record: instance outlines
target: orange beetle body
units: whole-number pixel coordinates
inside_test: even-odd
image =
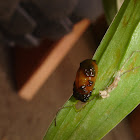
[[[89,59],[88,59],[84,60],[84,61],[80,63],[80,67],[77,72],[76,77],[74,84],[73,91],[73,96],[78,100],[83,101],[81,102],[86,102],[89,98],[90,97],[92,92],[94,88],[95,82],[97,75],[98,68],[95,60]]]

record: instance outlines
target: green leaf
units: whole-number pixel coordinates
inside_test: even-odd
[[[115,16],[119,10],[122,5],[122,2],[123,4],[124,0],[102,0],[105,14],[108,25],[110,25]]]
[[[105,13],[106,18],[108,25],[110,25],[115,16],[117,12],[117,4],[116,0],[102,0]]]
[[[110,25],[115,16],[119,10],[121,6],[124,1],[125,0],[102,0],[105,14],[108,25]]]
[[[57,116],[57,123],[56,127],[53,121],[46,134],[43,140],[98,140],[102,138],[106,134],[114,127],[135,108],[140,102],[140,67],[134,70],[123,75],[120,80],[117,87],[110,93],[110,97],[103,99],[98,96],[100,90],[103,90],[112,83],[114,74],[121,69],[122,66],[128,58],[129,58],[133,51],[140,50],[140,0],[125,0],[125,1],[114,21],[107,32],[102,41],[93,58],[93,59],[97,61],[99,71],[98,72],[98,76],[95,85],[95,89],[92,94],[91,98],[96,97],[88,103],[84,108],[77,112],[74,107],[65,108],[60,111]],[[124,67],[123,71],[125,71],[135,67],[140,66],[140,53],[137,51]],[[77,101],[72,96],[64,106],[68,106],[76,104]]]

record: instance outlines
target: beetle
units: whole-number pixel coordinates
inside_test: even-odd
[[[76,100],[81,100],[78,102],[75,104],[69,106],[65,106],[59,109],[58,112],[57,111],[54,121],[55,119],[55,127],[56,125],[56,117],[58,113],[61,109],[72,107],[76,106],[74,107],[78,110],[77,111],[81,110],[81,104],[82,106],[83,109],[83,105],[87,103],[87,100],[88,100],[91,95],[91,94],[94,89],[95,82],[97,77],[98,67],[95,60],[89,59],[87,59],[80,63],[80,66],[76,74],[76,78],[73,85],[73,96],[74,96]],[[116,72],[114,80],[107,88],[101,91],[99,91],[99,95],[103,98],[106,98],[110,96],[109,93],[113,90],[118,86],[118,82],[121,80],[121,76],[136,69],[140,68],[140,66],[135,67],[131,69],[127,70],[123,72],[124,67],[126,64],[132,57],[136,52],[140,52],[140,50],[137,50],[133,52],[132,53],[126,60],[122,66],[121,69]],[[80,104],[80,109],[76,107],[79,102]],[[89,102],[96,98],[94,98],[88,101]],[[86,103],[83,103],[84,102],[86,102]],[[80,101],[82,101],[81,103]]]
[[[76,100],[78,100],[83,101],[80,103],[84,102],[87,102],[89,98],[90,97],[92,92],[94,89],[94,87],[97,75],[98,69],[98,67],[96,63],[96,60],[88,59],[85,60],[80,63],[80,66],[76,74],[76,76],[73,86],[73,96],[74,96]],[[56,125],[56,117],[59,111],[62,109],[72,107],[75,105],[69,105],[71,106],[66,106],[59,109],[57,112],[54,121],[55,119],[55,127]],[[79,103],[78,101],[77,105]],[[80,104],[80,105],[84,106],[81,104]],[[76,108],[76,105],[75,106]]]
[[[89,98],[91,95],[92,91],[93,91],[96,79],[98,70],[98,67],[95,60],[89,59],[88,59],[84,60],[84,61],[80,63],[80,66],[76,74],[76,78],[73,85],[73,96],[76,97],[74,98],[83,102],[86,102]]]

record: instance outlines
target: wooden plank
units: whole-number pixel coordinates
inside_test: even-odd
[[[15,54],[15,69],[17,84],[18,90],[18,94],[23,98],[27,100],[31,100],[33,97],[35,95],[42,85],[48,78],[69,51],[73,46],[75,42],[79,39],[83,32],[86,30],[90,23],[90,21],[86,19],[84,19],[74,26],[73,31],[67,35],[65,36],[59,41],[55,43],[54,42],[44,41],[43,42],[40,46],[40,47],[32,49],[16,49]]]
[[[140,140],[140,105],[138,106],[137,107],[129,116],[129,118],[130,126],[134,135],[136,140]]]

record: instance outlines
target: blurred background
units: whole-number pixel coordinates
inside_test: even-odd
[[[57,111],[69,98],[72,94],[75,75],[81,61],[88,58],[92,58],[100,42],[113,18],[121,5],[122,1],[96,0],[55,0],[51,1],[45,0],[11,0],[0,1],[0,2],[0,95],[0,140],[41,140],[43,137],[51,122],[55,116]],[[103,140],[131,140],[140,139],[139,129],[138,125],[139,119],[139,107],[109,133]]]

